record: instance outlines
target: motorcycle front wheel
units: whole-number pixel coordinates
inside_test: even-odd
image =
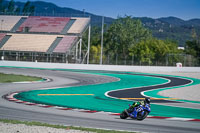
[[[138,113],[137,118],[137,120],[144,120],[147,116],[149,113],[150,112],[144,111],[144,114],[142,116],[141,113]]]

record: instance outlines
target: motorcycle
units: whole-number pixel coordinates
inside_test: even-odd
[[[126,108],[120,115],[120,118],[123,119],[125,119],[129,117],[133,119],[140,120],[144,120],[151,111],[150,106],[149,104],[145,104],[143,107],[143,105],[139,105],[139,106],[133,108],[133,111],[129,113]],[[130,104],[129,107],[131,106]]]

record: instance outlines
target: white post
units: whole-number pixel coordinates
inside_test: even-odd
[[[100,61],[100,65],[102,65],[102,64],[103,58],[102,60],[103,56],[103,39],[104,25],[104,16],[102,16],[102,26],[101,39],[101,52]]]
[[[82,43],[82,36],[80,39],[80,48],[79,51],[80,49],[79,54],[80,64],[81,62],[81,55]]]
[[[88,53],[87,58],[87,64],[89,64],[89,60],[90,50],[90,35],[91,29],[91,25],[89,25],[88,40],[88,48],[87,55]]]
[[[75,50],[76,48],[75,53],[75,59],[77,64],[78,54],[78,44],[77,42],[76,46]]]

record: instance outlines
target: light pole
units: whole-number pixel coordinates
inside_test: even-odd
[[[87,64],[89,64],[89,60],[90,50],[90,35],[91,29],[91,25],[89,25],[89,27],[88,31],[89,29],[88,34],[88,48],[87,55],[88,53],[87,60]]]
[[[103,59],[102,61],[103,55],[103,39],[104,25],[104,16],[102,16],[102,26],[101,39],[101,54],[100,61],[100,65],[102,65]]]

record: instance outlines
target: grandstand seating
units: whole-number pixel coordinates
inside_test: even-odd
[[[70,50],[71,47],[77,39],[77,36],[66,36],[64,37],[63,37],[59,44],[57,46],[54,50],[53,52],[56,53],[65,53],[69,50]]]
[[[16,32],[14,31],[21,32],[28,32],[47,33],[60,33],[64,34],[67,33],[78,34],[82,33],[89,22],[89,18],[85,18],[71,17],[73,18],[65,17],[50,17],[32,16],[28,16],[30,17],[24,16],[12,16],[0,15],[0,31],[9,31]],[[20,20],[23,18],[23,19],[21,22]],[[69,22],[69,26],[68,24]]]
[[[88,18],[79,18],[73,17],[70,19],[75,19],[75,21],[68,31],[67,33],[71,33],[78,34],[83,32],[85,28],[89,23],[90,19]]]
[[[15,60],[34,61],[70,62],[76,62],[75,57],[74,59],[75,54],[74,50],[79,50],[72,47],[77,43],[79,38],[85,30],[89,24],[90,18],[66,17],[55,17],[33,16],[12,16],[0,15],[0,55],[4,55],[6,60]]]
[[[6,34],[2,33],[0,33],[0,42],[1,42],[3,38],[4,38]]]
[[[11,35],[10,39],[6,42],[0,50],[4,50],[19,51],[30,51],[43,52],[47,52],[47,51],[51,45],[57,37],[64,37],[62,36],[54,35],[50,35],[32,34],[8,34],[6,35]]]
[[[3,31],[11,31],[11,30],[17,23],[22,17],[23,16],[12,16],[0,15],[0,30]],[[25,17],[24,15],[23,17]]]
[[[28,28],[28,32],[39,32],[56,33],[60,33],[64,28],[67,24],[69,22],[70,18],[64,17],[47,17],[35,16],[32,16],[28,17],[26,21],[21,25],[17,31],[19,32],[23,32],[25,28]]]

